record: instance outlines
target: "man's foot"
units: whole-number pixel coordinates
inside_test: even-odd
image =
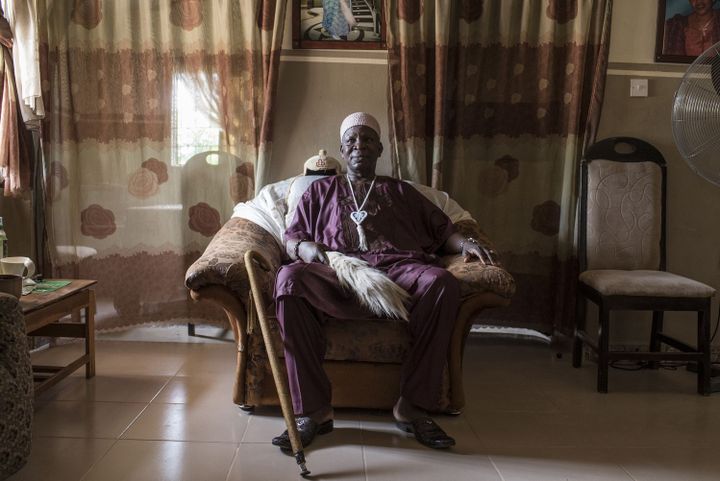
[[[427,413],[424,409],[419,408],[401,396],[393,407],[393,415],[396,421],[401,422],[410,422],[414,419],[422,417],[427,417]]]
[[[414,434],[416,439],[423,445],[436,449],[441,449],[448,448],[455,445],[455,440],[444,432],[432,419],[428,417],[425,411],[417,407],[402,397],[401,397],[394,406],[393,413],[398,428],[405,432]]]
[[[422,444],[434,449],[443,449],[451,447],[455,445],[455,440],[449,436],[429,417],[421,417],[409,422],[403,422],[399,421],[395,424],[402,430],[408,433],[414,434],[416,439]]]
[[[325,434],[330,432],[334,429],[334,424],[332,419],[327,420],[319,424],[309,417],[298,417],[295,421],[303,448],[309,446],[318,434]],[[280,435],[272,439],[272,444],[279,447],[285,451],[292,451],[292,447],[287,429]]]

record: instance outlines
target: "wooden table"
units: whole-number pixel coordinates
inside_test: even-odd
[[[32,293],[26,296],[22,296],[20,302],[25,319],[26,331],[27,336],[63,337],[80,338],[85,338],[85,354],[65,366],[33,365],[33,372],[35,381],[40,383],[35,385],[35,395],[40,394],[85,364],[86,379],[95,376],[95,356],[94,333],[95,299],[94,291],[88,288],[98,282],[93,280],[73,280],[70,284],[52,292],[46,293]],[[83,309],[85,322],[60,322],[61,318],[79,313]]]

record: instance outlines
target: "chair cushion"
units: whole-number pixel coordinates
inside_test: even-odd
[[[392,319],[342,319],[328,318],[324,325],[327,341],[327,350],[324,359],[335,361],[349,361],[383,363],[402,363],[410,346],[410,337],[406,322]],[[273,317],[270,323],[271,335],[276,352],[283,358],[283,344],[278,323]],[[264,352],[263,342],[259,325],[249,337],[249,352]]]
[[[580,274],[579,281],[606,296],[613,295],[688,298],[702,298],[714,296],[715,289],[703,283],[678,275],[668,272],[652,270],[589,270]]]

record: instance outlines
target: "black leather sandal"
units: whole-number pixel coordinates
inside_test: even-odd
[[[398,428],[405,432],[413,434],[420,443],[428,447],[435,449],[443,449],[451,447],[455,445],[455,440],[449,436],[429,417],[421,417],[409,422],[405,422],[397,421],[396,424]]]
[[[319,424],[308,417],[300,417],[296,419],[296,423],[299,433],[301,442],[304,448],[305,447],[309,446],[316,436],[328,433],[334,430],[334,424],[332,419]],[[281,435],[273,438],[272,440],[272,444],[279,447],[284,451],[291,451],[292,449],[290,440],[287,429]]]

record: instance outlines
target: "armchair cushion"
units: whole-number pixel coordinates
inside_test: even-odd
[[[390,319],[344,319],[328,318],[324,326],[327,340],[327,350],[324,359],[335,361],[350,361],[384,363],[402,363],[409,345],[409,335],[405,321]],[[277,322],[270,322],[272,337],[276,352],[283,357],[283,345]],[[262,335],[258,326],[249,337],[250,350],[259,349],[264,352]]]

